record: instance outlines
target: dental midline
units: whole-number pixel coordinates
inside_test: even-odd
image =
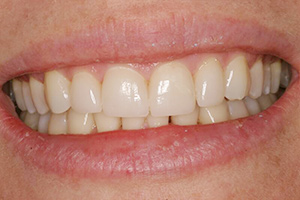
[[[291,70],[289,65],[277,58],[269,59],[258,57],[249,69],[247,58],[242,54],[232,57],[226,66],[215,57],[208,57],[197,64],[197,69],[193,74],[188,62],[180,60],[159,64],[152,73],[148,81],[137,71],[125,64],[117,64],[110,67],[105,71],[102,82],[94,71],[84,69],[75,71],[71,80],[58,71],[54,70],[45,73],[42,82],[34,75],[29,76],[28,80],[22,78],[12,79],[12,89],[17,106],[17,110],[21,111],[20,118],[29,127],[42,133],[54,134],[85,134],[117,130],[129,130],[158,127],[170,124],[185,125],[208,124],[222,122],[254,115],[266,109],[274,103],[282,92],[282,88],[287,88],[291,78]]]

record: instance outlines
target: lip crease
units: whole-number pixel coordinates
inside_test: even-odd
[[[11,144],[12,150],[18,154],[26,164],[36,166],[47,172],[58,174],[62,176],[69,175],[73,177],[98,178],[107,178],[146,175],[162,175],[171,176],[191,173],[216,164],[225,164],[233,158],[240,156],[276,137],[284,128],[283,121],[292,109],[291,101],[297,100],[298,80],[296,80],[283,97],[267,110],[257,115],[242,119],[211,125],[181,126],[170,125],[158,128],[133,131],[116,131],[82,136],[78,135],[70,135],[52,136],[38,133],[25,126],[14,114],[13,107],[2,91],[0,95],[0,134]],[[125,33],[122,28],[123,24],[114,24],[114,28],[107,26],[101,26],[72,35],[57,41],[46,41],[32,46],[13,59],[3,64],[0,69],[1,79],[0,77],[1,86],[6,81],[16,76],[31,72],[43,71],[55,68],[86,64],[98,61],[131,62],[154,62],[158,60],[174,58],[193,53],[226,51],[232,49],[241,49],[249,52],[269,54],[281,57],[292,64],[296,63],[296,49],[278,33],[256,25],[228,19],[224,21],[216,20],[204,22],[194,16],[177,17],[186,20],[191,17],[193,22],[185,24],[176,23],[176,26],[169,26],[178,18],[174,17],[168,20],[156,21],[145,26],[141,24],[128,23]],[[135,35],[137,29],[140,31]],[[153,27],[150,31],[148,27]]]

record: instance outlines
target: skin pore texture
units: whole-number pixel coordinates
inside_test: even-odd
[[[93,179],[58,175],[54,173],[47,173],[33,165],[25,164],[16,152],[12,150],[10,143],[0,134],[0,199],[162,199],[199,199],[203,200],[214,199],[284,199],[295,200],[300,198],[300,176],[299,171],[300,163],[299,159],[300,155],[300,115],[299,96],[300,84],[296,79],[286,98],[290,98],[290,105],[283,115],[283,127],[275,137],[237,158],[233,159],[228,162],[210,166],[190,174],[168,176],[167,178],[162,175],[154,176],[134,176],[122,178],[103,179],[99,178]],[[112,27],[116,24],[134,21],[142,22],[148,19],[159,19],[168,16],[184,16],[188,13],[194,13],[204,19],[238,21],[257,25],[280,34],[293,46],[293,56],[300,57],[300,18],[298,14],[300,9],[300,1],[262,0],[215,0],[211,1],[197,0],[159,0],[127,0],[107,0],[45,1],[27,0],[26,2],[19,0],[1,0],[0,5],[0,71],[8,71],[12,65],[5,64],[24,51],[39,43],[46,41],[54,41],[74,34],[79,31],[92,30],[105,24]],[[138,56],[143,57],[141,53],[137,51],[130,56],[124,57],[114,54],[116,59],[123,61],[130,61]],[[291,58],[296,70],[300,69],[299,61]],[[94,62],[82,59],[79,64]],[[36,63],[35,71],[40,71],[43,66],[38,68]],[[248,51],[255,52],[255,48]],[[13,77],[6,77],[7,81]],[[4,79],[1,73],[1,80]],[[163,53],[168,56],[168,52]],[[34,55],[29,58],[34,59]]]

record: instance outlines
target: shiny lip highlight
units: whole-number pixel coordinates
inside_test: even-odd
[[[30,129],[12,115],[13,105],[9,105],[8,99],[1,91],[0,98],[1,105],[0,110],[0,131],[3,137],[12,145],[12,151],[21,156],[26,164],[36,166],[47,172],[55,173],[62,176],[69,175],[74,177],[103,178],[123,177],[141,175],[155,175],[159,174],[169,176],[188,174],[216,164],[223,164],[235,157],[242,155],[246,152],[255,148],[278,135],[284,128],[282,122],[293,108],[289,101],[299,99],[297,93],[299,82],[295,81],[284,96],[269,109],[257,115],[251,117],[213,125],[183,126],[169,126],[153,129],[133,131],[117,131],[84,136],[53,136],[43,135]],[[116,30],[110,36],[111,30],[101,27],[83,32],[58,41],[48,41],[35,45],[15,58],[1,65],[1,86],[6,81],[12,78],[26,73],[39,72],[55,68],[94,63],[98,61],[105,62],[113,61],[118,62],[130,60],[145,62],[154,62],[160,59],[170,59],[197,52],[224,51],[230,49],[241,49],[250,52],[269,54],[281,57],[294,66],[298,66],[295,47],[279,34],[258,26],[231,20],[202,22],[196,16],[191,16],[195,21],[184,28],[182,24],[175,25],[176,34],[170,34],[175,31],[165,24],[158,22],[153,26],[136,26],[132,23],[126,24],[133,30],[138,27],[144,31],[136,37],[120,34]],[[147,27],[157,27],[153,34],[143,34],[148,32]],[[159,46],[155,45],[157,41],[167,41]],[[119,42],[127,41],[126,48]],[[118,45],[111,45],[113,41],[118,42]],[[115,25],[116,27],[121,29],[121,25]],[[172,23],[174,21],[170,20],[166,22]],[[187,38],[181,38],[182,34]]]

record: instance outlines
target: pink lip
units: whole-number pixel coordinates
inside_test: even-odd
[[[292,111],[291,101],[297,101],[300,82],[296,81],[283,98],[266,111],[258,115],[242,119],[219,124],[182,127],[178,126],[168,126],[159,128],[134,131],[119,131],[83,136],[54,136],[44,135],[31,130],[12,115],[12,108],[4,94],[0,93],[0,133],[11,145],[13,151],[20,155],[26,164],[36,166],[45,171],[62,175],[69,175],[74,177],[105,178],[145,175],[170,175],[191,173],[213,165],[225,163],[230,160],[254,149],[272,138],[276,137],[284,127],[282,121],[288,117],[288,113]],[[295,60],[296,51],[292,45],[278,33],[271,31],[259,26],[230,20],[205,22],[195,16],[187,16],[183,19],[193,18],[195,22],[184,26],[178,22],[176,26],[170,26],[177,18],[159,21],[146,26],[142,24],[126,23],[128,33],[121,32],[122,24],[115,24],[114,31],[108,26],[100,26],[60,40],[49,41],[31,46],[29,50],[23,52],[13,60],[7,62],[1,66],[1,84],[15,76],[30,72],[47,70],[56,67],[64,67],[92,63],[98,59],[102,62],[112,61],[117,62],[151,62],[172,57],[179,57],[190,53],[215,51],[222,51],[230,49],[243,49],[251,52],[278,55],[294,65],[299,66],[299,61]],[[138,27],[139,33],[135,32]]]

